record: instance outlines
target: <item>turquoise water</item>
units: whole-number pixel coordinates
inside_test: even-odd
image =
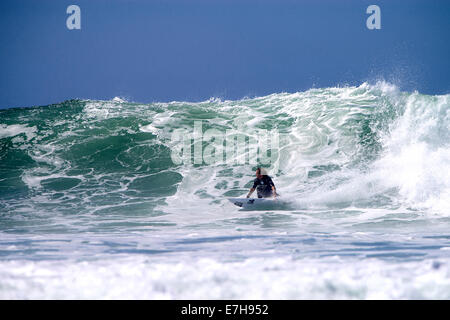
[[[364,84],[357,87],[327,88],[230,101],[215,99],[197,103],[181,102],[138,104],[116,98],[110,101],[76,100],[40,107],[0,110],[0,298],[148,298],[152,299],[231,298],[309,299],[450,298],[450,95],[435,96],[405,92],[388,83]],[[260,164],[268,168],[284,205],[268,210],[244,211],[228,202],[225,198],[245,196],[251,186],[255,167]],[[232,152],[225,160],[217,156],[213,162],[205,161],[207,152],[222,145],[237,131],[249,145],[265,132],[277,138],[264,162],[246,153]],[[216,132],[216,140],[193,140],[200,122],[202,134]],[[180,162],[174,156],[187,150],[192,152]],[[185,141],[177,140],[175,133],[182,128]],[[201,150],[198,163],[196,150]]]

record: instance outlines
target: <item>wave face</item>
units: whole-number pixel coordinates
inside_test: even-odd
[[[253,133],[257,129],[276,130],[280,135],[278,146],[274,149],[276,169],[274,176],[279,192],[298,209],[360,207],[421,210],[431,214],[448,215],[450,206],[450,108],[449,95],[437,96],[401,92],[393,85],[381,83],[374,86],[366,84],[356,87],[316,89],[292,94],[284,93],[235,101],[212,100],[199,103],[175,102],[144,105],[129,103],[117,98],[111,101],[88,101],[72,100],[50,106],[0,111],[0,200],[4,218],[12,219],[13,214],[46,216],[73,215],[80,217],[88,215],[160,215],[176,211],[211,210],[225,205],[224,197],[245,195],[253,177],[254,163],[228,164],[223,162],[210,164],[186,162],[175,164],[173,158],[175,145],[171,136],[176,129],[194,130],[194,121],[201,120],[203,132],[214,127],[225,135],[230,128]]]

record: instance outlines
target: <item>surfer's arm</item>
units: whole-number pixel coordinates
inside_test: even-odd
[[[247,198],[249,198],[254,191],[255,191],[258,184],[257,181],[257,179],[255,179],[252,187],[247,195]]]
[[[272,189],[273,198],[275,199],[277,195],[276,188],[271,178],[269,176],[270,181],[269,179],[269,183]]]
[[[247,193],[247,197],[248,199],[255,190],[255,188],[251,188],[248,194]]]

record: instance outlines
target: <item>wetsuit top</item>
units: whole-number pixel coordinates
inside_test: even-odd
[[[260,179],[256,178],[254,181],[253,188],[257,190],[257,194],[258,198],[270,197],[273,195],[272,186],[274,186],[274,184],[272,180],[269,176],[265,175]]]

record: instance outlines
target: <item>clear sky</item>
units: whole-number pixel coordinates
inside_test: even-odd
[[[403,90],[434,94],[450,93],[450,0],[384,0],[297,1],[291,0],[145,0],[1,0],[0,7],[0,108],[51,104],[73,98],[110,99],[117,96],[138,102],[171,101],[176,100],[199,101],[214,97],[232,99],[265,95],[270,93],[303,91],[313,87],[357,85],[365,81],[373,82],[382,79],[395,83]],[[67,6],[77,4],[81,10],[81,30],[69,30],[66,26]],[[377,4],[381,10],[381,30],[369,30],[366,26],[367,6]]]

